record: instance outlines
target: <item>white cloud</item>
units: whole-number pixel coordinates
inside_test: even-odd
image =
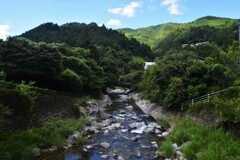
[[[4,24],[6,25],[0,25],[0,39],[6,40],[6,38],[11,34],[9,33],[10,25],[8,24]]]
[[[110,19],[107,23],[108,26],[121,26],[121,21],[117,19]]]
[[[108,9],[108,12],[115,14],[117,14],[128,17],[133,17],[135,14],[136,8],[138,8],[142,7],[142,2],[140,1],[138,2],[132,2],[129,4],[121,8],[112,8]]]
[[[161,3],[162,6],[169,6],[168,8],[169,14],[176,15],[180,15],[184,13],[181,11],[181,9],[182,7],[180,3],[182,1],[180,0],[163,0]]]
[[[122,10],[122,8],[114,8],[112,9],[108,9],[108,12],[115,14],[121,14]]]

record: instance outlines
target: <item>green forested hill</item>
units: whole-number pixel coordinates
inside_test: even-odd
[[[65,43],[75,47],[89,48],[93,45],[101,46],[106,47],[110,46],[112,48],[116,50],[120,50],[122,49],[128,52],[132,55],[136,55],[144,57],[149,57],[151,51],[149,47],[145,45],[143,45],[138,42],[133,38],[129,39],[122,34],[118,32],[111,29],[108,29],[104,26],[100,27],[95,23],[86,24],[82,23],[69,23],[59,26],[57,24],[49,23],[45,23],[33,29],[28,31],[21,35],[21,36],[29,39],[35,42],[58,43]]]
[[[6,75],[6,80],[18,82],[22,80],[31,81],[35,81],[37,86],[49,88],[57,90],[70,92],[74,91],[80,93],[83,91],[89,92],[98,91],[107,86],[119,85],[119,78],[134,71],[143,69],[144,60],[150,60],[154,58],[150,47],[144,44],[140,44],[135,38],[129,39],[122,34],[111,29],[108,29],[104,26],[100,27],[93,23],[89,24],[71,23],[65,24],[61,26],[51,23],[45,23],[19,36],[10,38],[6,41],[0,41],[0,71],[3,71]]]
[[[132,37],[136,38],[139,42],[145,43],[151,46],[155,52],[160,52],[163,50],[158,48],[166,47],[162,45],[174,46],[185,43],[191,43],[207,41],[212,41],[221,45],[227,41],[231,41],[237,38],[237,30],[236,26],[237,20],[226,18],[222,18],[210,16],[206,16],[208,17],[203,17],[191,22],[183,24],[169,23],[164,24],[156,26],[147,27],[134,30],[130,29],[121,29],[117,31],[124,33],[127,37],[132,38]],[[169,42],[174,42],[173,44],[169,44]]]
[[[163,40],[166,37],[174,30],[180,26],[180,24],[174,23],[165,23],[167,24],[163,24],[155,26],[151,26],[149,27],[136,29],[136,30],[128,28],[121,29],[117,30],[123,33],[128,37],[131,38],[135,38],[142,43],[144,43],[152,47],[153,47],[157,44],[159,40]]]

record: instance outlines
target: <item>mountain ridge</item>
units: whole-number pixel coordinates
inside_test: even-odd
[[[154,48],[158,45],[158,42],[163,40],[163,39],[167,37],[174,32],[179,29],[188,29],[192,27],[210,26],[219,29],[229,28],[232,26],[236,24],[237,20],[235,19],[221,17],[209,16],[204,16],[206,17],[201,17],[193,21],[185,23],[176,23],[170,22],[157,25],[153,26],[145,27],[134,29],[126,28],[118,29],[117,31],[124,34],[129,38],[135,38],[142,43],[144,43],[148,45],[153,49]]]

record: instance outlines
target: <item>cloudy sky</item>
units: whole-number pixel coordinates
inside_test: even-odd
[[[0,0],[0,39],[4,39],[9,35],[13,36],[18,35],[43,23],[50,22],[58,23],[59,25],[70,22],[75,22],[86,23],[95,22],[100,25],[104,24],[109,28],[137,28],[161,24],[161,23],[174,22],[180,23],[189,22],[201,17],[209,15],[239,19],[240,17],[240,0],[37,0]]]

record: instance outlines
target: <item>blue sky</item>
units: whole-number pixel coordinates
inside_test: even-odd
[[[75,22],[86,23],[95,22],[100,25],[105,24],[106,27],[115,29],[118,28],[138,28],[170,22],[175,22],[180,23],[189,22],[201,17],[209,15],[239,19],[240,17],[240,0],[0,0],[0,39],[5,39],[7,35],[12,35],[10,36],[18,35],[43,23],[50,22],[58,23],[59,25],[70,22]]]

